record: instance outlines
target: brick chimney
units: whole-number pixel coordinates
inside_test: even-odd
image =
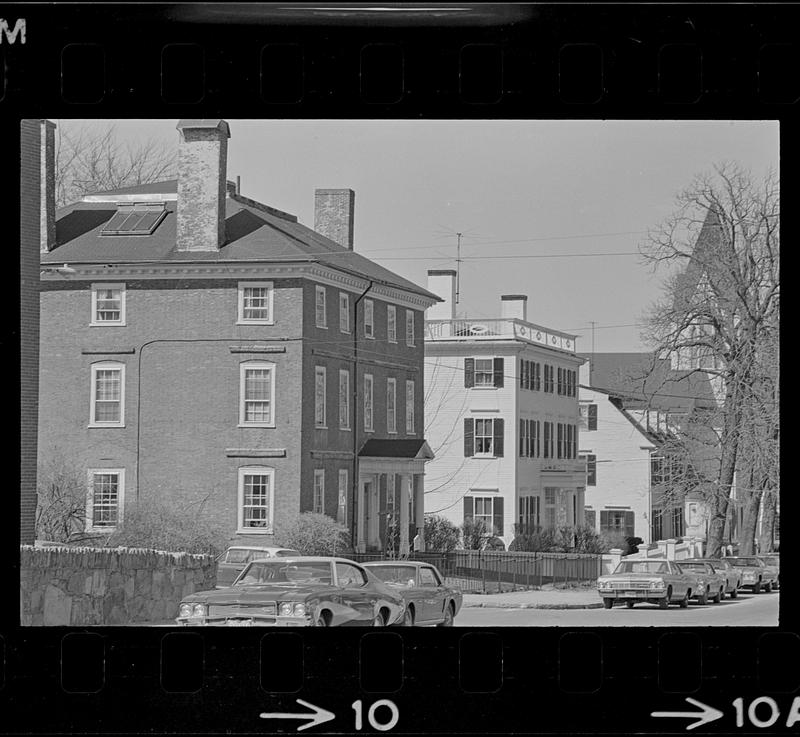
[[[442,302],[436,303],[427,309],[426,319],[435,320],[454,320],[456,315],[455,293],[456,283],[456,271],[448,269],[437,270],[428,270],[427,289],[442,298]]]
[[[501,295],[501,317],[504,319],[517,319],[527,321],[527,301],[528,297],[525,295]]]
[[[350,189],[315,189],[314,230],[348,249],[353,250],[355,192]]]
[[[56,241],[55,226],[55,124],[48,120],[40,120],[40,127],[40,223],[40,253],[50,252],[55,246]]]
[[[177,226],[176,243],[178,251],[217,251],[225,242],[225,221],[227,141],[230,136],[228,124],[222,119],[182,119],[177,126],[179,135],[177,201]]]

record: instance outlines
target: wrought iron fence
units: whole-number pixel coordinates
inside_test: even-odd
[[[433,565],[441,572],[447,583],[467,593],[490,593],[538,588],[544,585],[594,582],[601,574],[603,556],[591,554],[455,550],[451,552],[411,553],[406,560],[424,561]],[[361,562],[386,560],[388,555],[379,553],[353,554],[352,559]]]

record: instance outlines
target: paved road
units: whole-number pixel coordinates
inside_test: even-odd
[[[720,603],[701,606],[691,603],[688,609],[680,609],[676,604],[664,611],[653,605],[640,604],[631,609],[619,605],[610,610],[598,609],[546,610],[540,609],[508,609],[465,607],[459,613],[455,622],[456,626],[472,627],[493,626],[561,626],[568,627],[591,626],[656,626],[660,627],[695,626],[777,626],[779,593],[753,595],[741,592],[737,600],[727,599]]]

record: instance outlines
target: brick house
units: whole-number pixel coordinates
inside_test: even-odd
[[[430,270],[428,288],[443,296],[443,301],[429,308],[426,319],[426,434],[436,457],[427,467],[425,513],[438,514],[461,526],[469,518],[483,520],[491,531],[507,548],[513,540],[517,523],[528,529],[583,524],[585,465],[578,457],[578,368],[583,360],[575,352],[575,336],[529,323],[526,295],[504,295],[500,319],[457,319],[455,315],[455,270]]]
[[[297,512],[320,511],[348,525],[359,549],[386,547],[389,521],[401,522],[400,541],[405,547],[422,522],[423,471],[430,452],[423,436],[423,314],[439,298],[353,251],[354,193],[350,190],[315,191],[315,231],[298,223],[295,217],[242,196],[225,177],[229,127],[224,120],[180,120],[177,180],[93,194],[58,211],[54,238],[42,244],[39,458],[57,453],[76,462],[87,473],[87,530],[104,532],[124,522],[125,511],[142,501],[170,504],[186,515],[201,514],[223,520],[235,542],[269,543],[281,521]]]

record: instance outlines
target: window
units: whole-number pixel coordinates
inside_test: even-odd
[[[348,483],[348,469],[340,469],[338,473],[338,488],[337,521],[341,524],[347,524],[347,505]]]
[[[396,418],[396,378],[387,378],[386,393],[386,406],[387,428],[387,433],[397,433]]]
[[[600,510],[600,532],[607,532],[620,534],[627,537],[634,537],[634,512],[629,510]]]
[[[487,456],[502,457],[504,441],[504,420],[499,418],[485,419],[464,418],[464,457],[481,456]]]
[[[326,428],[326,368],[322,366],[315,366],[315,427]]]
[[[373,376],[370,374],[364,374],[364,431],[373,431]]]
[[[540,498],[536,496],[528,495],[519,498],[519,525],[529,530],[540,526]]]
[[[483,521],[489,534],[500,536],[504,534],[503,506],[504,498],[499,496],[464,496],[464,522],[471,519]]]
[[[316,294],[315,304],[316,326],[322,328],[327,328],[327,322],[326,295],[327,289],[323,286],[315,286],[315,296]]]
[[[544,458],[554,458],[554,423],[550,421],[544,421]]]
[[[91,368],[91,392],[90,427],[124,427],[124,381],[125,369],[124,364],[112,362],[94,363]]]
[[[541,452],[540,443],[540,420],[531,420],[531,457],[540,457]]]
[[[350,407],[349,403],[350,397],[350,374],[348,370],[339,370],[339,425],[340,429],[350,429]]]
[[[557,489],[553,487],[544,487],[544,528],[554,528],[556,525],[556,505]]]
[[[88,485],[86,509],[86,531],[109,531],[114,529],[122,522],[124,493],[124,469],[89,469],[88,474]]]
[[[675,507],[671,510],[672,522],[672,533],[673,537],[682,537],[684,533],[684,511],[683,507]]]
[[[324,514],[325,512],[324,497],[325,473],[324,469],[315,469],[314,472],[313,497],[313,513]]]
[[[501,356],[497,358],[466,358],[464,366],[464,385],[467,388],[478,387],[489,387],[502,388],[504,384],[504,360]]]
[[[419,569],[419,581],[421,587],[431,588],[435,588],[439,586],[432,569],[424,567]]]
[[[242,324],[273,324],[273,282],[238,282],[238,312],[237,323]]]
[[[339,587],[358,587],[362,586],[367,582],[363,573],[352,564],[336,562],[335,566],[337,579]]]
[[[374,339],[374,304],[373,300],[365,299],[364,302],[364,334],[366,338]]]
[[[410,310],[406,310],[406,345],[413,348],[415,345],[415,327],[414,312]]]
[[[564,371],[561,367],[557,367],[557,394],[562,396],[565,392],[564,383]]]
[[[653,509],[652,511],[651,534],[652,541],[664,540],[663,527],[663,509]]]
[[[581,454],[580,458],[585,459],[586,461],[587,486],[596,486],[596,480],[597,476],[596,471],[596,463],[597,465],[596,455],[592,454]]]
[[[580,426],[585,428],[586,430],[595,431],[597,430],[597,404],[582,404],[579,406],[580,416]]]
[[[109,236],[150,235],[165,217],[167,213],[165,203],[161,202],[153,203],[136,203],[120,204],[117,211],[101,230],[100,236]]]
[[[406,405],[406,434],[415,434],[415,382],[412,380],[406,380],[406,393],[405,397]]]
[[[541,364],[535,361],[533,364],[533,384],[531,388],[537,391],[541,391]]]
[[[125,284],[118,283],[114,284],[91,284],[91,317],[90,326],[124,326],[126,322],[125,310],[126,294]]]
[[[239,469],[238,480],[238,533],[261,533],[272,534],[274,501],[274,469],[267,467],[244,467]]]
[[[248,362],[240,364],[240,426],[274,427],[275,423],[273,404],[273,400],[275,389],[275,364],[264,362]]]
[[[544,364],[544,391],[547,393],[553,393],[554,388],[553,373],[553,365]]]
[[[557,443],[556,441],[557,458],[561,459],[565,457],[564,450],[564,427],[563,423],[557,423]]]
[[[387,338],[388,342],[397,343],[396,327],[397,329],[396,320],[396,307],[393,305],[387,305]]]
[[[340,291],[339,296],[339,316],[340,332],[350,334],[350,322],[349,299],[349,294]]]

